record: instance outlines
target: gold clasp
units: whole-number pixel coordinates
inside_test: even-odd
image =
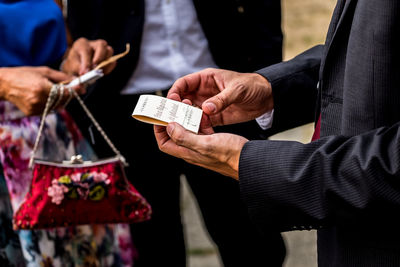
[[[82,155],[73,155],[75,156],[71,156],[70,163],[73,164],[82,164],[84,163]]]

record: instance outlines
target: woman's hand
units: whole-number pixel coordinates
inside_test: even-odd
[[[69,50],[62,66],[62,71],[63,71],[71,75],[75,75],[79,76],[95,68],[98,64],[112,56],[114,52],[111,46],[108,45],[107,42],[101,39],[97,40],[88,40],[85,38],[80,38],[74,42],[72,46]],[[117,63],[113,62],[103,68],[103,72],[106,74],[110,73],[115,67]]]
[[[53,83],[58,83],[73,78],[62,72],[51,69],[47,67],[11,67],[9,68],[0,68],[0,99],[9,101],[13,103],[27,116],[40,114],[43,110]],[[64,90],[63,98],[58,102],[60,106],[64,104],[70,96],[68,90]],[[75,88],[80,94],[79,90],[83,90],[83,88]]]

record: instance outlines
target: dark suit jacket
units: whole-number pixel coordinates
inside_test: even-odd
[[[310,108],[305,106],[316,106],[307,99],[314,97],[316,88],[303,87],[304,81],[319,81],[320,86],[316,117],[321,114],[321,139],[306,145],[293,142],[253,141],[246,143],[241,155],[239,173],[242,195],[249,208],[251,216],[261,229],[278,228],[283,231],[298,229],[318,229],[318,261],[321,266],[400,266],[400,221],[396,218],[400,210],[400,52],[400,2],[396,0],[339,0],[332,19],[325,45],[313,48],[293,60],[258,71],[272,82],[275,107],[278,115],[273,122],[280,125],[282,117],[288,120],[282,124],[287,128],[299,117],[311,117]]]

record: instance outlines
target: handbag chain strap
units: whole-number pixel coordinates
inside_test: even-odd
[[[87,107],[84,102],[74,89],[69,90],[71,91],[73,95],[77,100],[85,112],[102,136],[107,143],[113,151],[120,159],[125,166],[127,166],[128,165],[125,159],[120,152],[115,146],[97,121],[94,117],[93,115]]]
[[[45,120],[51,108],[55,102],[60,92],[61,87],[64,91],[64,85],[54,84],[51,89],[41,119],[38,132],[31,155],[29,162],[29,168],[32,168],[34,160],[35,155],[37,151],[40,139],[43,131]],[[125,159],[106,134],[100,125],[94,117],[78,94],[72,88],[68,88],[71,97],[72,94],[77,100],[85,112],[102,136],[107,143],[113,151],[119,158],[126,167],[128,165]]]

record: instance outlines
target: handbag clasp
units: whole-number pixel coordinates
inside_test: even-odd
[[[78,154],[79,155],[74,155],[70,157],[72,158],[68,161],[63,161],[63,163],[72,164],[81,164],[85,163],[83,159],[82,155]]]

